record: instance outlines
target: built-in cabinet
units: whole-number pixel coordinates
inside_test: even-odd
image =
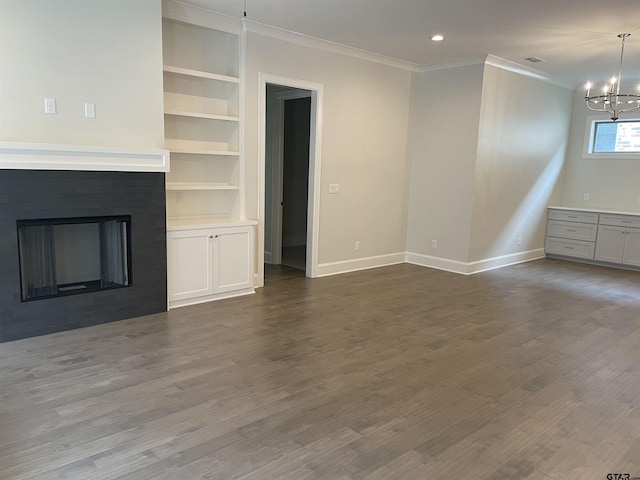
[[[640,267],[640,217],[635,217],[619,215],[603,215],[600,215],[600,224],[598,228],[598,241],[595,256],[595,260],[605,262],[621,264]]]
[[[166,2],[163,20],[163,61],[165,146],[171,152],[171,166],[166,178],[168,249],[168,279],[169,307],[175,307],[253,291],[254,221],[245,219],[243,178],[241,80],[241,41],[240,30],[217,23],[203,12],[178,2]]]
[[[633,268],[640,267],[640,215],[560,208],[550,208],[548,214],[545,248],[547,256],[581,260],[613,266],[617,265],[627,268]]]
[[[593,260],[595,248],[595,243],[597,235],[598,214],[591,212],[573,211],[550,209],[548,214],[547,231],[545,246],[545,251],[547,255],[557,255],[588,260]]]
[[[254,241],[253,224],[244,226],[226,226],[211,228],[192,228],[168,231],[168,240],[169,302],[173,307],[203,302],[238,294],[253,292],[253,245]]]

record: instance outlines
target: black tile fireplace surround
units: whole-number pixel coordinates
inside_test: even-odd
[[[166,276],[166,233],[164,173],[63,171],[0,170],[0,342],[35,336],[165,311],[167,307]],[[131,287],[22,302],[18,254],[17,220],[35,219],[110,216],[131,215],[131,261],[133,281]]]

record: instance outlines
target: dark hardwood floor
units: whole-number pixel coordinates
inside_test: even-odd
[[[488,479],[597,480],[617,471],[640,477],[640,273],[551,260],[542,260],[467,277],[405,264],[313,280],[281,270],[256,295],[177,309],[172,312],[0,345],[0,475],[1,479],[132,479],[297,479]]]

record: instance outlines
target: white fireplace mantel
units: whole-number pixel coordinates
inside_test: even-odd
[[[169,150],[155,149],[142,149],[78,145],[7,142],[0,142],[0,169],[47,170],[117,171],[134,172],[168,172],[170,164]]]

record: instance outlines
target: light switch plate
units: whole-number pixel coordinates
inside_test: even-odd
[[[338,194],[339,192],[339,184],[329,184],[329,193],[332,194]]]
[[[85,103],[84,106],[84,110],[85,118],[95,118],[95,104],[91,103]]]

